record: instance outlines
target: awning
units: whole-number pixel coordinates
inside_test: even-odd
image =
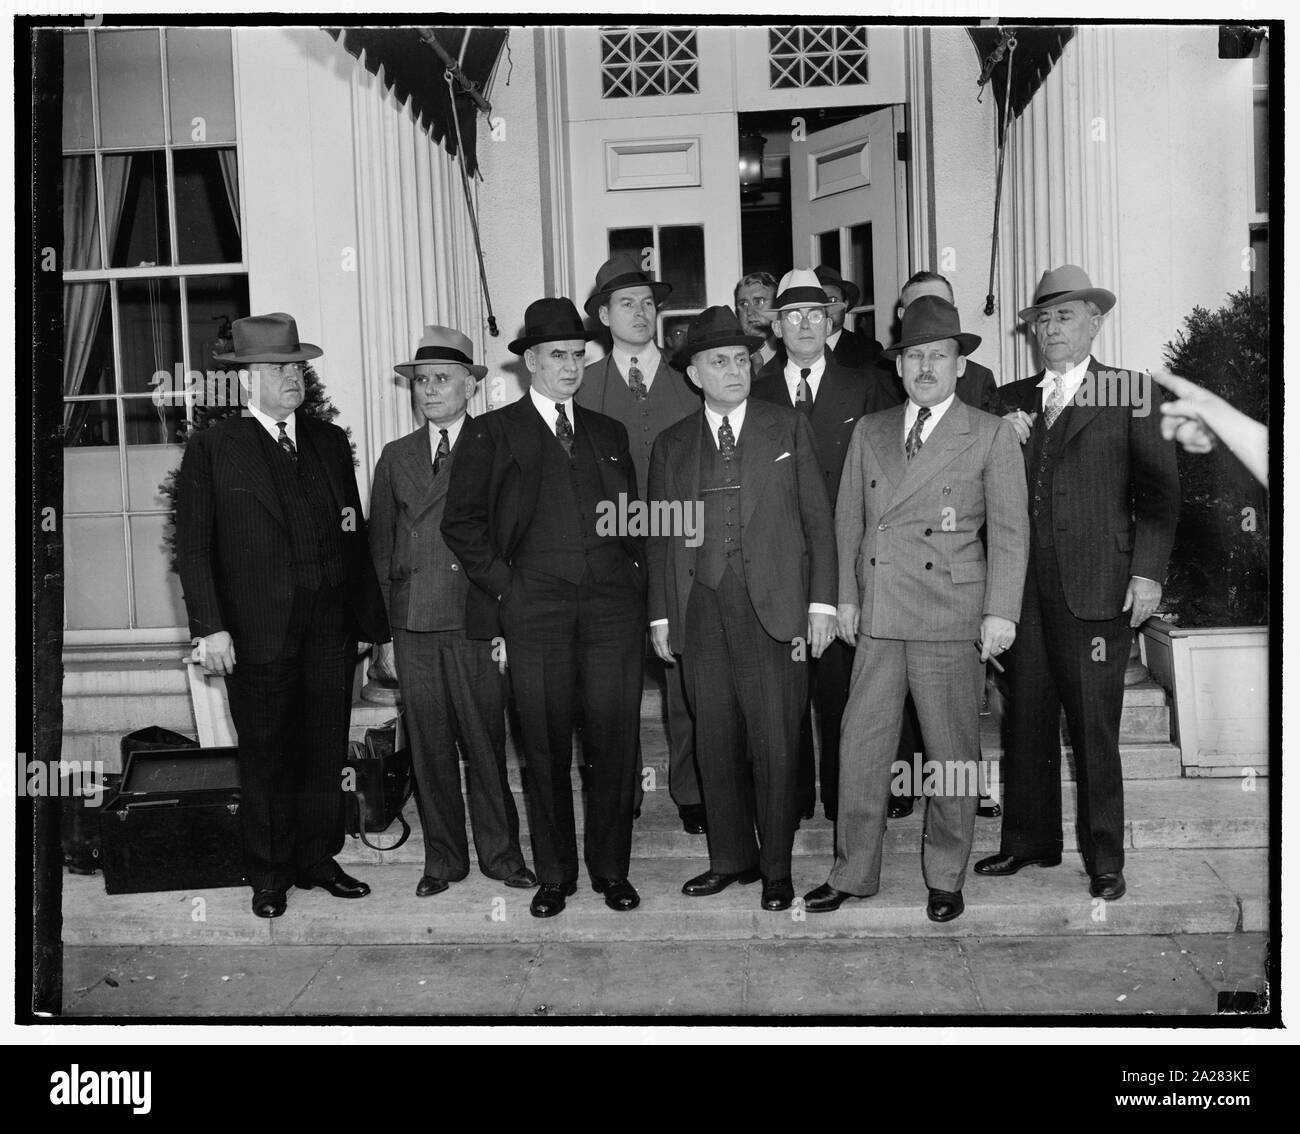
[[[477,172],[475,116],[480,109],[491,111],[485,96],[509,31],[497,28],[413,27],[389,28],[363,27],[330,27],[325,29],[373,74],[383,73],[383,80],[399,102],[407,102],[424,129],[454,157],[457,153],[457,128],[453,114],[458,115],[466,168],[471,176]],[[454,111],[446,77],[449,66],[454,70]]]
[[[1001,135],[1009,101],[1011,118],[1019,116],[1043,82],[1075,31],[1073,27],[1045,26],[992,26],[966,29],[974,44],[981,70],[978,81],[982,87],[987,81],[992,83],[998,109],[998,130]],[[1013,34],[1016,42],[1011,67],[1011,87],[1009,100],[1007,86],[1008,61],[1007,38]]]

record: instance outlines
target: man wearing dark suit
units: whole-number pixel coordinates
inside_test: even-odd
[[[613,347],[608,355],[585,368],[583,382],[574,399],[577,405],[614,418],[627,428],[638,490],[645,492],[652,444],[663,429],[699,408],[699,398],[682,375],[671,367],[654,342],[657,308],[672,287],[645,274],[634,257],[622,253],[602,265],[596,276],[596,289],[585,305],[588,316],[609,328]],[[695,758],[694,729],[678,666],[664,673],[669,751],[669,789],[687,833],[704,833],[706,822]]]
[[[611,418],[574,405],[573,397],[582,382],[586,332],[571,299],[538,299],[526,309],[524,334],[509,346],[524,358],[533,380],[525,397],[469,424],[453,467],[441,531],[478,590],[471,592],[468,633],[504,634],[528,776],[526,795],[535,868],[542,883],[530,906],[534,917],[556,916],[576,889],[578,869],[571,771],[574,710],[583,708],[587,802],[583,853],[593,887],[612,910],[627,911],[639,905],[639,896],[628,879],[643,667],[646,577],[640,539],[613,531],[605,518],[621,497],[637,499],[636,479],[625,428]]]
[[[1001,392],[1022,443],[1029,486],[1031,542],[1020,637],[1008,658],[1011,721],[1004,763],[1004,814],[1000,853],[975,864],[978,873],[1005,877],[1032,863],[1044,867],[1059,865],[1062,853],[1060,715],[1063,706],[1074,752],[1078,791],[1077,832],[1092,896],[1112,901],[1124,896],[1123,785],[1118,739],[1124,699],[1124,678],[1134,631],[1158,606],[1179,510],[1179,483],[1173,447],[1161,438],[1154,387],[1147,376],[1110,368],[1091,355],[1091,345],[1116,296],[1092,285],[1082,269],[1068,264],[1043,274],[1032,306],[1019,313],[1031,326],[1046,368],[1042,373],[1004,387]]]
[[[962,889],[975,826],[980,761],[979,712],[984,660],[1005,650],[1016,637],[1028,543],[1024,483],[1011,426],[956,399],[955,388],[965,355],[979,343],[978,336],[962,333],[955,306],[929,296],[908,306],[899,343],[890,351],[909,396],[907,404],[863,418],[854,432],[836,512],[840,634],[858,641],[840,765],[840,820],[836,828],[836,860],[827,883],[805,896],[808,912],[832,911],[850,897],[868,897],[878,892],[888,798],[906,691],[913,693],[931,760],[940,772],[929,787],[922,850],[928,918],[939,923],[957,918],[964,909]]]
[[[680,653],[695,715],[698,757],[708,818],[709,870],[685,883],[683,892],[691,896],[714,895],[733,883],[763,880],[761,908],[782,911],[792,903],[791,853],[798,816],[796,793],[799,724],[807,699],[807,656],[820,657],[833,633],[834,557],[833,521],[808,420],[791,409],[750,398],[749,353],[758,345],[726,307],[711,307],[691,322],[686,342],[673,361],[704,391],[704,407],[662,433],[651,456],[650,501],[702,505],[702,522],[670,533],[651,531],[651,643],[667,665]]]
[[[847,308],[857,308],[861,294],[860,289],[851,281],[844,280],[836,269],[819,264],[814,270],[816,278],[831,300],[826,348],[827,354],[842,366],[852,369],[860,369],[874,364],[880,357],[882,346],[872,333],[860,331],[856,334],[845,329],[845,312]]]
[[[776,332],[785,347],[783,364],[779,359],[768,364],[753,381],[751,397],[801,411],[813,427],[816,455],[831,505],[835,507],[845,455],[857,421],[864,415],[889,407],[880,387],[842,366],[826,348],[835,310],[842,313],[844,301],[833,299],[814,273],[802,268],[784,276],[772,310]],[[836,820],[840,726],[848,694],[853,655],[851,646],[834,639],[812,664],[811,681],[812,695],[801,722],[799,809],[802,817],[812,817],[816,788],[811,705],[816,705],[820,726],[820,776],[823,811],[829,820]]]
[[[966,404],[990,413],[998,413],[997,384],[991,371],[974,360],[966,357],[965,368],[956,382],[956,396]],[[907,280],[900,292],[897,316],[901,321],[908,306],[917,299],[926,296],[940,298],[951,304],[955,303],[953,290],[948,279],[939,273],[923,270],[915,273]],[[916,708],[913,699],[909,693],[900,741],[899,759],[910,765],[916,752],[925,755]],[[901,404],[904,398],[895,367],[884,358],[880,363],[882,376],[887,374],[891,404]],[[915,798],[905,794],[890,798],[888,818],[900,818],[912,814]],[[997,818],[1001,813],[1001,807],[996,801],[982,795],[977,814],[985,818]]]
[[[470,339],[452,328],[428,326],[412,359],[394,368],[409,381],[413,410],[423,424],[414,432],[385,446],[375,471],[370,510],[370,545],[393,636],[406,732],[410,740],[424,843],[424,871],[415,891],[420,898],[443,892],[470,873],[458,744],[466,757],[475,848],[480,871],[510,887],[531,888],[537,884],[520,851],[518,818],[506,771],[504,660],[493,660],[493,643],[466,635],[466,605],[471,584],[440,532],[449,481],[463,431],[471,421],[465,408],[486,368],[472,363]]]
[[[386,641],[390,636],[368,546],[348,438],[338,427],[295,412],[304,399],[304,361],[321,355],[320,347],[299,341],[296,323],[288,314],[276,313],[233,322],[233,351],[213,357],[240,365],[250,416],[231,418],[194,433],[187,443],[178,481],[176,524],[177,562],[198,659],[210,673],[224,674],[240,748],[241,828],[254,915],[273,919],[285,912],[287,887],[321,887],[335,897],[364,898],[370,888],[344,873],[333,858],[344,844],[343,798],[340,788],[350,711],[346,655],[350,640]]]

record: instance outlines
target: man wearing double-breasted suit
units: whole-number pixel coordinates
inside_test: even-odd
[[[733,883],[763,882],[761,908],[778,912],[792,904],[791,853],[798,816],[796,793],[799,724],[807,698],[808,658],[820,657],[834,632],[835,554],[832,516],[808,420],[792,409],[750,398],[750,354],[760,342],[744,332],[730,308],[712,306],[692,321],[677,363],[704,390],[704,407],[661,433],[652,453],[649,498],[653,505],[681,503],[698,519],[677,532],[651,531],[650,637],[658,655],[670,665],[680,653],[695,716],[700,770],[708,819],[709,870],[683,884],[687,896],[713,896]]]
[[[371,551],[392,628],[406,733],[410,740],[424,843],[424,871],[415,891],[420,898],[436,894],[468,876],[470,865],[460,778],[460,746],[467,762],[474,841],[480,872],[516,888],[530,888],[537,883],[520,850],[518,817],[506,772],[504,660],[489,640],[471,638],[466,631],[466,609],[470,586],[464,570],[440,533],[448,486],[463,430],[472,420],[465,408],[486,368],[473,363],[469,338],[452,328],[428,326],[412,360],[394,367],[409,382],[413,409],[422,423],[416,431],[385,446],[375,471],[370,510]]]
[[[979,712],[984,660],[1005,651],[1015,637],[1027,556],[1026,488],[1015,433],[1010,424],[968,406],[955,396],[956,380],[979,337],[962,333],[956,308],[938,297],[923,297],[907,307],[899,344],[890,350],[909,398],[905,404],[864,418],[854,430],[835,515],[839,556],[839,632],[857,644],[850,696],[842,733],[836,856],[828,881],[804,898],[809,912],[834,910],[850,897],[868,897],[878,892],[887,806],[906,693],[911,689],[929,756],[940,772],[928,781],[922,860],[930,920],[949,921],[963,913],[962,889],[976,820],[980,755]],[[979,537],[987,524],[987,552]]]

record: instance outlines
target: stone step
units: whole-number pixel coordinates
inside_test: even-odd
[[[512,890],[477,873],[429,900],[413,896],[420,867],[357,866],[354,873],[373,888],[364,901],[340,901],[319,891],[290,890],[287,914],[270,922],[251,916],[248,888],[107,896],[100,876],[64,876],[63,940],[66,945],[349,944],[482,943],[572,941],[816,939],[821,940],[896,937],[1026,937],[1070,935],[1219,933],[1267,928],[1267,850],[1246,850],[1136,850],[1126,857],[1127,896],[1114,904],[1091,899],[1080,859],[1072,853],[1058,869],[1032,869],[1005,880],[969,874],[964,887],[966,913],[943,926],[927,921],[919,854],[893,856],[886,863],[879,894],[826,914],[807,914],[800,906],[775,914],[759,909],[760,887],[734,885],[713,898],[688,898],[680,893],[681,882],[707,867],[707,860],[634,859],[628,874],[643,898],[639,909],[623,914],[608,910],[583,875],[568,908],[555,919],[537,919],[529,915],[530,891]],[[824,882],[831,864],[827,856],[800,856],[792,866],[796,896]]]
[[[153,693],[146,697],[134,694],[91,694],[64,698],[64,731],[81,732],[97,731],[105,733],[117,740],[123,735],[147,726],[156,725],[193,736],[196,732],[192,705],[188,688],[178,694]]]
[[[71,662],[65,665],[63,684],[63,699],[93,695],[135,695],[145,700],[157,694],[181,694],[188,696],[188,680],[184,664],[171,659],[149,663],[120,661],[84,662]]]
[[[1127,783],[1125,791],[1125,847],[1130,849],[1259,848],[1268,846],[1268,790],[1244,792],[1237,783],[1219,780],[1183,781],[1153,781]],[[680,859],[707,855],[707,837],[684,832],[675,806],[666,790],[646,794],[634,826],[633,849],[638,856]],[[339,859],[346,863],[423,864],[422,832],[418,811],[412,799],[403,812],[412,829],[411,837],[397,850],[375,851],[355,837],[348,838]],[[887,856],[920,851],[924,810],[919,800],[911,816],[888,821],[885,839]],[[822,816],[819,808],[816,818],[803,821],[795,837],[795,855],[833,855],[833,825]],[[1001,819],[977,819],[973,852],[977,857],[998,851],[1000,844]],[[1066,848],[1077,847],[1075,785],[1066,783],[1062,789],[1063,835]],[[523,796],[514,797],[520,821],[521,841],[527,859],[529,821]],[[367,835],[377,846],[390,846],[401,828],[395,823],[387,832]],[[582,793],[574,793],[575,826],[580,833],[586,827]]]

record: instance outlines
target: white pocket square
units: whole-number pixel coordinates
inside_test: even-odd
[[[847,424],[852,422],[856,419],[852,416],[848,417],[850,418],[845,419],[844,424]]]
[[[787,458],[791,456],[791,452],[787,451],[778,456],[773,463],[776,463]]]

